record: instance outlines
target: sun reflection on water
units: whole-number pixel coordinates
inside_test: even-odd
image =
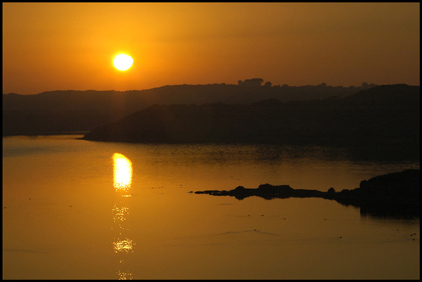
[[[132,175],[133,173],[131,161],[125,156],[116,152],[113,156],[113,185],[119,196],[117,201],[112,208],[113,221],[117,226],[117,228],[112,228],[117,231],[112,243],[114,252],[118,257],[118,271],[116,272],[119,280],[133,280],[133,275],[129,268],[125,265],[125,261],[130,257],[129,255],[134,252],[133,248],[135,244],[132,239],[127,238],[125,239],[119,239],[125,237],[130,230],[127,216],[129,213],[129,208],[130,198],[132,195],[130,191],[132,183]]]
[[[118,240],[117,242],[113,242],[114,248],[115,253],[123,252],[130,253],[128,252],[133,252],[133,240],[129,239],[124,239],[126,240]]]
[[[112,210],[113,214],[113,221],[116,222],[122,222],[128,219],[126,217],[128,213],[129,215],[129,208],[124,206],[122,206],[120,207],[115,204]]]
[[[122,272],[119,270],[117,273],[119,277],[119,280],[132,280],[133,278],[132,273]]]
[[[131,161],[128,158],[121,154],[117,153],[116,152],[113,156],[113,168],[114,176],[113,181],[116,191],[127,192],[128,192],[131,186],[132,180],[132,173],[133,173]]]

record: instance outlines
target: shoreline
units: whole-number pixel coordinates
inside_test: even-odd
[[[214,196],[232,196],[241,201],[247,197],[256,196],[269,200],[276,199],[299,198],[321,198],[330,200],[334,200],[343,205],[351,205],[361,209],[361,214],[377,217],[385,217],[409,219],[420,218],[420,169],[409,169],[404,171],[377,176],[370,179],[361,181],[360,186],[352,190],[345,189],[337,193],[334,188],[330,188],[325,192],[315,190],[295,189],[287,185],[277,185],[263,184],[256,188],[247,188],[239,186],[232,190],[217,190],[191,191],[188,193],[202,194],[206,194]]]

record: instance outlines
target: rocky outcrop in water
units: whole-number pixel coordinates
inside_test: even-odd
[[[216,196],[232,196],[240,200],[252,196],[257,196],[268,200],[279,198],[283,199],[292,197],[297,198],[305,198],[310,197],[334,200],[344,205],[352,205],[360,208],[361,214],[379,217],[416,218],[420,218],[420,170],[405,170],[403,171],[374,177],[368,180],[361,181],[359,188],[351,190],[345,189],[337,193],[332,187],[326,192],[316,190],[294,189],[288,185],[275,185],[265,184],[261,185],[257,188],[247,188],[240,186],[232,190],[214,190],[196,191],[195,194],[206,194]]]

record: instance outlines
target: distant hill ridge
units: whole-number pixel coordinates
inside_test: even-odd
[[[208,103],[248,104],[263,100],[274,99],[284,102],[296,100],[301,101],[316,99],[324,99],[328,97],[345,97],[374,86],[375,85],[363,85],[359,87],[334,87],[323,84],[314,86],[271,86],[267,83],[262,86],[256,86],[225,84],[191,85],[170,85],[144,90],[118,91],[100,91],[92,90],[80,91],[72,90],[50,91],[32,95],[21,95],[13,93],[3,95],[3,136],[16,135],[51,134],[73,131],[89,131],[101,125],[107,124],[155,104],[163,105],[178,104],[195,104],[199,105]]]
[[[301,144],[369,146],[391,145],[397,148],[410,146],[419,147],[420,129],[420,88],[415,86],[399,85],[374,87],[343,98],[333,97],[303,101],[295,101],[281,102],[273,99],[247,104],[235,104],[217,103],[197,105],[190,104],[172,105],[155,105],[134,113],[117,121],[97,128],[85,135],[85,140],[153,143],[258,143],[281,144]]]

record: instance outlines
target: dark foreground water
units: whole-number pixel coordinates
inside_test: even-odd
[[[332,187],[337,190],[357,188],[361,180],[410,168],[420,169],[420,161],[361,158],[348,150],[316,147],[208,145],[149,145],[93,142],[74,139],[78,136],[22,137],[3,137],[3,279],[420,279],[420,219],[408,220],[373,217],[361,214],[358,208],[323,199],[282,199],[266,200],[254,196],[240,201],[233,198],[194,194],[189,191],[213,189],[230,190],[240,185],[251,188],[266,183],[277,185],[287,184],[296,189],[314,189],[325,191]]]

